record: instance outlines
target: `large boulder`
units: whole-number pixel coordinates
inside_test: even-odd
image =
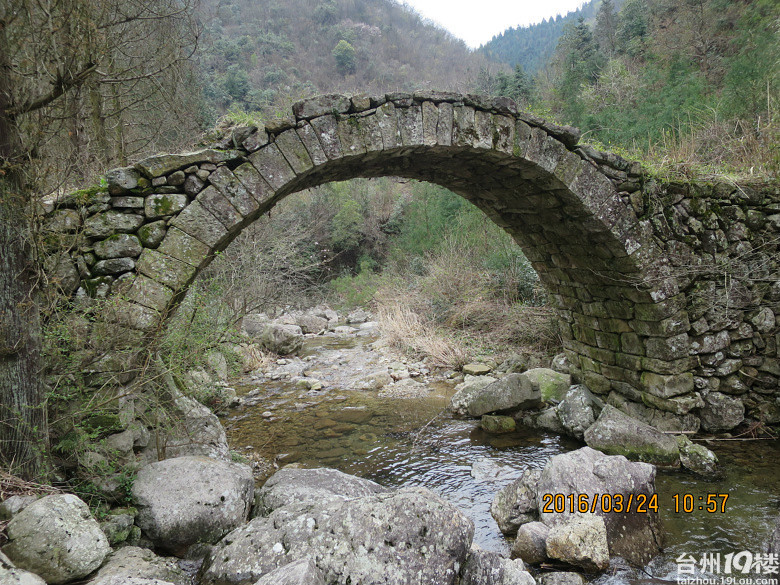
[[[268,479],[262,488],[257,491],[252,517],[267,516],[275,510],[294,504],[315,506],[335,501],[345,501],[375,494],[386,493],[390,490],[372,481],[347,474],[334,469],[325,468],[305,469],[285,466]]]
[[[521,560],[509,560],[495,553],[473,547],[461,571],[459,585],[536,585],[533,577],[525,568]]]
[[[73,494],[50,495],[34,502],[15,515],[5,529],[9,542],[1,550],[18,568],[32,572],[41,577],[49,584],[59,584],[84,577],[99,567],[110,550],[108,542],[98,523],[91,515],[88,506]]]
[[[543,401],[548,402],[557,402],[561,401],[568,391],[571,383],[571,376],[557,371],[546,368],[534,368],[526,371],[525,374],[531,383],[533,388],[539,392]]]
[[[515,534],[520,526],[526,523],[534,521],[538,518],[537,507],[537,485],[542,471],[535,469],[529,469],[524,471],[522,476],[509,484],[499,491],[492,502],[490,510],[491,514],[496,521],[502,533],[509,535]]]
[[[744,420],[745,407],[741,399],[737,397],[733,397],[719,392],[709,392],[704,398],[704,405],[699,412],[702,427],[705,431],[714,432],[731,430],[738,425]]]
[[[266,325],[259,339],[260,344],[269,351],[281,355],[293,354],[301,349],[303,342],[303,333],[301,328],[296,325],[269,323],[271,324]]]
[[[503,378],[495,381],[481,388],[476,385],[470,385],[457,391],[451,400],[450,407],[456,414],[477,417],[487,413],[509,410],[535,408],[541,404],[541,398],[538,390],[534,389],[525,374],[509,374]]]
[[[562,425],[568,433],[581,440],[583,439],[584,433],[596,420],[604,405],[602,401],[594,396],[584,385],[577,385],[570,388],[557,408],[557,415]]]
[[[93,578],[86,583],[86,585],[123,585],[132,579],[149,580],[156,580],[177,585],[190,585],[191,579],[177,564],[175,560],[155,555],[151,550],[131,546],[127,546],[117,550],[111,555]]]
[[[703,476],[715,476],[718,472],[718,458],[713,452],[703,445],[693,443],[686,435],[678,435],[676,438],[679,448],[681,464],[686,469]]]
[[[136,523],[159,548],[178,555],[184,554],[189,546],[197,542],[213,543],[241,524],[246,521],[253,501],[254,481],[251,470],[247,466],[203,457],[190,456],[162,461],[148,465],[139,471],[132,488],[132,493],[138,512]]]
[[[675,468],[680,466],[680,456],[678,444],[674,437],[663,433],[645,423],[629,416],[611,405],[606,405],[594,424],[589,427],[584,433],[584,439],[588,446],[611,455],[622,455],[631,460],[641,461],[668,468]]]
[[[307,491],[299,475],[290,470],[271,486],[273,494],[264,494],[260,508],[268,516],[259,516],[227,535],[207,556],[201,571],[201,585],[226,585],[251,583],[275,569],[302,559],[312,559],[327,582],[395,585],[424,583],[434,585],[452,585],[467,556],[473,535],[473,524],[455,507],[425,488],[412,487],[391,491],[379,491],[371,485],[345,482],[339,475],[321,474],[322,489]],[[346,485],[354,493],[375,492],[354,497],[338,493],[341,485]],[[298,490],[302,497],[287,497],[284,493]],[[289,480],[290,490],[285,489]]]
[[[311,559],[302,559],[280,567],[261,577],[254,585],[326,585],[322,573],[317,567]]]
[[[604,519],[594,515],[583,515],[571,518],[565,522],[557,524],[551,527],[546,540],[546,552],[549,557],[577,566],[581,567],[587,571],[601,571],[609,567],[609,550]]]
[[[0,582],[4,585],[46,585],[46,582],[39,576],[27,571],[16,568],[7,557],[0,551]]]
[[[551,527],[541,522],[531,522],[524,524],[517,530],[517,534],[511,550],[511,558],[521,558],[525,562],[531,564],[540,564],[547,560],[546,542]]]
[[[296,323],[301,329],[304,334],[316,334],[328,329],[329,323],[328,319],[316,315],[311,313],[305,313],[297,318]]]
[[[610,555],[622,557],[634,564],[644,565],[661,551],[662,535],[657,512],[649,507],[655,494],[655,467],[649,464],[629,461],[624,456],[608,456],[587,446],[578,450],[552,457],[543,470],[537,488],[537,503],[541,521],[551,527],[572,520],[568,495],[574,495],[574,503],[578,506],[580,495],[585,496],[590,510],[604,519]],[[562,494],[567,510],[560,512],[544,511],[549,502],[551,495]],[[631,497],[632,510],[616,512],[618,496],[625,506]],[[646,502],[645,511],[637,511],[637,505],[639,501]]]

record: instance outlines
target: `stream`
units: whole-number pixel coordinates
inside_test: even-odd
[[[490,435],[480,430],[477,420],[456,419],[446,410],[456,382],[445,377],[426,376],[422,364],[399,364],[368,330],[357,336],[307,336],[300,358],[281,360],[262,375],[242,380],[235,388],[245,404],[231,411],[224,422],[232,449],[259,459],[274,461],[276,466],[295,462],[310,467],[329,467],[372,480],[389,487],[425,486],[458,506],[475,523],[475,544],[508,556],[512,542],[500,532],[488,509],[496,493],[528,468],[542,468],[551,456],[584,446],[571,438],[522,427],[510,434]],[[648,576],[676,582],[679,555],[691,555],[697,560],[712,553],[764,552],[772,524],[780,511],[780,440],[735,441],[712,441],[706,445],[718,455],[724,471],[720,479],[705,480],[686,473],[659,472],[656,481],[659,509],[666,535],[666,550],[641,572],[612,569],[593,581],[600,585],[648,582]],[[354,381],[390,367],[422,371],[423,385],[411,379],[376,390],[354,390]],[[712,494],[728,494],[724,512],[711,513],[697,509]],[[693,495],[693,512],[675,512],[675,494],[682,509],[686,493]],[[311,389],[310,378],[322,383],[322,389]]]

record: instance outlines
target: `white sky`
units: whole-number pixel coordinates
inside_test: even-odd
[[[437,23],[457,37],[463,39],[469,47],[475,48],[489,41],[492,37],[508,28],[540,22],[548,17],[566,13],[574,10],[583,4],[585,0],[480,0],[476,2],[472,0],[405,0],[405,2],[425,17]]]

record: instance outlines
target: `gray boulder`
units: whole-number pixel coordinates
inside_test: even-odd
[[[0,521],[6,521],[11,519],[26,507],[40,498],[32,495],[28,496],[20,496],[12,496],[0,503]]]
[[[370,314],[365,311],[361,309],[358,309],[348,314],[346,321],[349,324],[359,324],[364,323],[370,319]]]
[[[547,525],[541,522],[532,522],[524,524],[518,529],[516,537],[511,550],[511,558],[521,558],[525,563],[534,564],[541,564],[547,560],[546,542],[550,529]]]
[[[190,577],[179,567],[174,559],[156,556],[151,550],[130,546],[126,546],[111,554],[98,572],[86,585],[124,585],[134,579],[144,582],[154,581],[179,585],[190,585]]]
[[[546,549],[548,557],[581,567],[587,571],[601,571],[609,567],[609,550],[604,519],[594,515],[583,515],[573,517],[562,523],[557,524],[551,527],[546,540]]]
[[[527,469],[522,476],[509,484],[499,491],[492,502],[490,510],[491,514],[496,521],[502,533],[509,535],[516,533],[519,527],[538,518],[537,509],[537,485],[541,475],[541,471],[536,469]]]
[[[267,350],[280,355],[294,354],[301,349],[303,342],[303,333],[300,327],[296,325],[280,324],[271,323],[266,325],[259,339],[260,344]]]
[[[322,573],[317,567],[311,559],[302,559],[283,566],[268,573],[259,579],[254,585],[326,585]]]
[[[46,583],[41,577],[30,572],[0,564],[0,582],[4,585],[46,585]]]
[[[595,423],[584,432],[584,439],[588,446],[611,455],[622,455],[632,460],[641,461],[668,468],[675,468],[680,466],[679,448],[674,437],[663,433],[645,423],[629,416],[611,405],[606,405],[599,416]]]
[[[94,251],[98,258],[104,259],[108,259],[124,257],[136,257],[140,255],[143,249],[139,240],[135,235],[129,234],[116,234],[104,240],[95,243],[94,247]]]
[[[572,515],[568,508],[568,495],[574,495],[576,504],[581,494],[586,496],[591,510],[604,519],[610,555],[623,557],[629,562],[643,566],[661,551],[662,534],[657,513],[648,507],[646,511],[636,512],[636,502],[643,501],[650,503],[655,493],[655,467],[646,463],[632,462],[621,456],[608,456],[587,446],[578,450],[552,457],[543,470],[537,488],[537,503],[541,521],[551,527],[569,520]],[[560,494],[564,496],[567,508],[563,513],[545,511],[544,506],[550,504],[549,497],[545,498],[545,494]],[[613,512],[617,499],[619,495],[626,504],[630,496],[633,502],[631,511]],[[602,509],[603,494],[610,495],[606,510]],[[592,502],[598,496],[595,507]]]
[[[390,492],[390,490],[372,481],[347,474],[337,470],[326,468],[306,469],[291,467],[284,467],[271,476],[256,494],[252,517],[267,516],[277,509],[294,504],[303,505],[308,504],[315,506],[336,501],[344,501],[377,494]]]
[[[226,585],[251,583],[277,568],[302,559],[313,559],[327,583],[359,583],[363,585],[395,585],[424,583],[434,585],[451,585],[467,556],[473,534],[473,524],[456,508],[425,488],[410,487],[391,492],[376,493],[351,499],[337,498],[320,502],[291,502],[276,509],[267,517],[258,517],[227,535],[207,556],[201,571],[201,585]],[[281,493],[284,489],[284,481],[274,487]]]
[[[583,439],[584,433],[596,420],[604,405],[602,401],[594,396],[584,385],[577,385],[571,387],[557,407],[557,415],[562,425],[568,433],[581,440]]]
[[[525,374],[509,374],[503,378],[493,382],[481,388],[475,385],[469,386],[457,392],[451,399],[450,408],[457,414],[477,417],[487,413],[508,410],[535,408],[541,404],[541,398],[538,390],[534,389]]]
[[[686,435],[678,435],[676,438],[679,448],[681,464],[685,468],[700,475],[711,476],[718,474],[718,461],[717,457],[713,452],[703,445],[693,443]]]
[[[41,577],[49,584],[59,584],[84,577],[99,567],[110,550],[109,544],[98,523],[91,515],[88,506],[77,497],[71,494],[46,496],[29,505],[12,519],[5,528],[9,541],[1,551],[20,569],[30,571]]]
[[[743,403],[738,397],[734,397],[718,392],[709,392],[704,398],[704,406],[700,409],[699,414],[702,428],[706,431],[713,432],[726,431],[732,429],[741,423],[744,419],[745,408]]]
[[[261,335],[271,320],[265,313],[252,313],[244,316],[242,320],[242,328],[246,334],[252,337],[257,337]]]
[[[573,572],[552,572],[542,574],[539,579],[539,585],[585,585],[586,581],[581,574]]]
[[[778,518],[775,529],[770,540],[768,548],[768,552],[775,554],[780,554],[780,516]]]
[[[310,313],[306,313],[297,318],[297,324],[301,329],[304,334],[316,334],[328,329],[329,321],[322,317],[314,315]]]
[[[253,499],[254,483],[251,469],[245,466],[204,457],[189,456],[161,461],[148,465],[139,471],[132,488],[132,493],[138,512],[136,523],[151,540],[161,549],[181,556],[189,546],[197,542],[213,543],[247,520]]]
[[[556,403],[563,399],[571,384],[571,376],[569,375],[546,368],[534,368],[526,371],[525,374],[531,383],[534,390],[539,392],[543,401]]]
[[[461,571],[459,585],[536,585],[533,577],[526,570],[521,560],[510,560],[502,557],[496,553],[473,547]]]
[[[466,375],[463,382],[459,384],[455,387],[455,392],[450,401],[450,408],[454,413],[465,415],[467,411],[468,401],[489,385],[498,380],[493,377],[485,375],[477,376]]]

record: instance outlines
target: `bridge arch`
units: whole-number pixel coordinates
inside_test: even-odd
[[[397,176],[437,183],[467,198],[514,237],[534,267],[557,309],[560,333],[576,374],[593,390],[604,395],[615,389],[633,395],[648,393],[664,400],[693,391],[685,301],[647,222],[640,221],[626,193],[620,193],[615,185],[632,171],[618,156],[612,170],[596,164],[577,144],[578,132],[517,111],[511,100],[434,93],[366,97],[322,96],[296,104],[290,117],[271,122],[263,129],[238,129],[217,148],[194,153],[150,157],[132,167],[108,172],[113,209],[86,220],[87,234],[99,239],[108,214],[118,226],[133,214],[131,205],[144,206],[142,224],[114,230],[140,232],[154,222],[165,232],[161,241],[145,244],[137,260],[125,263],[134,277],[120,301],[117,318],[124,325],[147,332],[156,329],[179,302],[198,273],[246,227],[289,194],[332,181],[363,177]]]

